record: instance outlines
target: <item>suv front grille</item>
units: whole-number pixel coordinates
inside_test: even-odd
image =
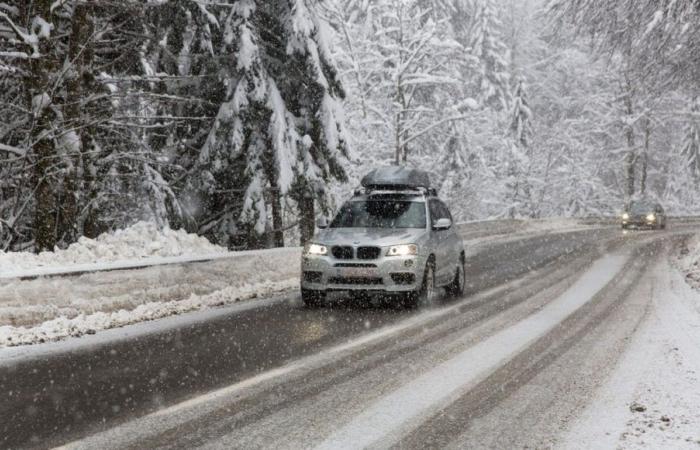
[[[379,277],[333,277],[329,279],[329,284],[348,285],[383,285],[383,280]]]
[[[350,263],[338,263],[334,264],[334,267],[342,267],[346,268],[350,267],[357,268],[355,267],[366,268],[376,268],[377,266],[376,264],[368,263],[356,263],[352,262]]]
[[[357,258],[363,260],[371,260],[379,258],[381,252],[381,248],[377,247],[359,247],[357,250]]]
[[[398,285],[409,285],[415,283],[415,275],[412,273],[392,273],[391,276],[393,282]]]
[[[333,255],[336,259],[353,259],[354,255],[353,248],[349,246],[334,246],[331,251]]]

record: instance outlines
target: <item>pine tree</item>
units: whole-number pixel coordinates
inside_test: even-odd
[[[528,102],[525,82],[522,76],[518,81],[514,94],[510,116],[510,152],[508,160],[508,190],[511,196],[505,201],[509,206],[509,217],[514,218],[518,214],[518,210],[529,209],[529,215],[533,216],[538,215],[534,209],[530,176],[532,167],[532,155],[530,149],[530,141],[532,134],[531,120],[532,114]]]
[[[672,1],[644,0],[627,1],[609,0],[550,0],[547,8],[558,22],[560,27],[573,25],[577,30],[584,32],[592,37],[597,53],[611,55],[628,52],[638,68],[652,76],[681,85],[693,85],[700,72],[700,29],[697,25],[700,21],[700,6],[696,0],[676,0]]]
[[[133,91],[122,79],[140,75],[136,48],[140,42],[142,3],[135,0],[121,2],[99,1],[85,2],[72,0],[60,2],[16,2],[0,5],[0,33],[5,38],[0,56],[22,95],[7,99],[15,115],[11,121],[20,124],[11,135],[2,136],[20,149],[22,161],[17,166],[32,167],[32,178],[24,181],[14,197],[12,221],[13,236],[9,244],[34,241],[34,249],[42,250],[70,244],[83,235],[94,236],[114,226],[123,226],[138,216],[157,214],[159,207],[148,209],[144,204],[152,204],[160,194],[169,191],[161,179],[150,177],[158,158],[143,142],[144,130],[153,124],[140,123],[146,111],[142,102],[134,101]],[[111,189],[120,184],[124,192],[138,192],[150,200],[134,195],[115,195]]]
[[[481,103],[497,110],[508,110],[511,99],[508,49],[504,43],[501,30],[502,25],[498,16],[497,8],[493,0],[475,0],[473,7],[473,18],[468,29],[467,44],[471,54],[477,60],[477,70],[473,81],[476,97]]]
[[[700,183],[700,96],[695,96],[691,103],[691,117],[686,129],[681,147],[681,158],[687,165],[687,169],[697,183]]]
[[[221,72],[226,92],[213,125],[199,155],[199,165],[204,171],[200,177],[211,207],[227,212],[215,220],[220,235],[227,236],[234,229],[253,246],[265,245],[264,234],[271,229],[277,231],[275,242],[280,246],[281,214],[282,203],[291,200],[297,205],[303,240],[309,240],[313,232],[317,203],[323,210],[328,204],[327,182],[346,180],[343,160],[347,157],[347,147],[339,101],[344,95],[329,53],[324,26],[317,14],[314,3],[295,1],[256,2],[252,0],[239,0],[223,20],[225,53],[236,55],[223,65]],[[233,241],[232,246],[246,243]]]
[[[460,91],[461,75],[459,70],[464,53],[462,46],[455,40],[451,31],[450,16],[453,8],[451,3],[437,0],[431,2],[412,0],[379,0],[349,16],[357,21],[349,24],[340,23],[344,16],[336,12],[335,28],[353,34],[342,41],[347,45],[340,59],[355,80],[349,86],[357,86],[355,93],[360,98],[361,120],[370,127],[366,132],[376,148],[393,148],[393,164],[405,164],[412,159],[416,162],[428,153],[422,150],[446,142],[445,133],[451,129],[454,122],[464,119]]]
[[[528,103],[528,98],[525,81],[522,76],[517,80],[517,85],[513,96],[513,100],[511,110],[511,120],[510,129],[514,140],[520,147],[525,149],[529,148],[531,138],[533,133],[531,124],[532,112]]]

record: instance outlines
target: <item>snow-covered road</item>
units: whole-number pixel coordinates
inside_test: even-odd
[[[6,444],[26,442],[29,437],[44,445],[72,441],[71,448],[139,448],[166,447],[257,448],[358,447],[358,441],[370,447],[538,448],[571,447],[577,440],[595,446],[590,434],[605,424],[614,444],[631,433],[625,414],[632,402],[639,401],[669,417],[679,439],[671,437],[673,443],[693,443],[693,411],[670,409],[658,378],[633,377],[640,384],[613,397],[604,394],[623,380],[620,355],[644,354],[634,346],[653,317],[675,313],[676,329],[697,337],[693,315],[673,305],[691,305],[697,293],[681,290],[666,260],[686,235],[682,232],[621,234],[617,229],[546,234],[504,244],[490,243],[470,275],[473,285],[463,300],[443,299],[437,307],[417,312],[340,306],[318,310],[304,310],[294,298],[271,299],[165,320],[149,334],[148,327],[114,330],[113,340],[92,335],[77,341],[14,349],[6,365],[0,364],[0,384],[13,395],[0,412]],[[692,360],[690,339],[674,344],[685,362]],[[690,375],[667,388],[697,389],[697,379]],[[655,401],[632,394],[652,385],[658,390]],[[602,420],[600,410],[612,400],[611,416],[622,420]],[[667,302],[660,292],[675,292],[675,302]]]

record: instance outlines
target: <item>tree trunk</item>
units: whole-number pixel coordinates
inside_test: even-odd
[[[84,151],[84,144],[86,131],[81,115],[81,102],[83,98],[83,73],[90,64],[92,57],[88,44],[93,32],[88,3],[79,2],[74,7],[68,53],[68,60],[74,66],[66,83],[67,98],[64,113],[66,130],[75,130],[77,141],[66,150],[66,174],[64,180],[64,192],[65,196],[61,209],[61,214],[59,223],[58,236],[68,243],[75,242],[80,234],[78,213],[81,194],[81,175],[82,171],[81,156]]]
[[[634,196],[635,190],[635,178],[637,157],[636,152],[633,123],[631,123],[633,116],[632,94],[633,95],[631,83],[627,76],[626,83],[627,90],[625,98],[625,112],[628,123],[625,124],[625,131],[627,150],[624,160],[625,172],[625,197],[626,203],[629,203]]]
[[[400,117],[400,113],[397,112],[395,122],[395,165],[400,165],[401,161],[401,143],[400,122],[401,124]]]
[[[278,187],[273,186],[271,194],[273,231],[273,247],[284,247],[284,238],[280,192]]]
[[[540,218],[542,213],[542,208],[549,184],[549,180],[550,172],[552,164],[553,154],[552,150],[550,150],[547,155],[547,161],[544,174],[543,179],[542,187],[539,193],[539,197],[535,207],[536,214],[536,218]]]
[[[624,159],[625,169],[625,198],[628,203],[633,197],[635,192],[635,173],[636,157],[634,149],[634,140],[633,131],[630,129],[626,132],[628,149]]]
[[[627,147],[627,152],[624,159],[625,171],[625,200],[628,205],[634,196],[635,190],[635,177],[637,157],[635,145],[634,134],[633,114],[634,110],[633,106],[634,90],[631,77],[632,53],[632,49],[633,45],[630,34],[625,43],[624,54],[624,67],[623,71],[625,92],[624,93],[624,104],[626,117],[625,132]],[[628,16],[628,27],[632,22],[632,18]]]
[[[97,181],[98,176],[95,165],[93,163],[95,156],[88,153],[95,148],[90,137],[84,133],[81,138],[84,154],[82,158],[83,170],[82,168],[83,178],[83,183],[85,194],[85,215],[82,226],[82,235],[93,239],[99,236],[102,232],[106,231],[99,220],[98,207],[98,192]]]
[[[400,166],[402,162],[405,164],[407,160],[407,149],[404,143],[406,132],[404,128],[405,114],[407,107],[405,88],[403,84],[403,78],[402,73],[398,72],[396,79],[396,100],[400,108],[396,115],[395,135],[396,143],[396,153],[395,164]],[[399,19],[398,24],[398,34],[396,43],[398,47],[403,50],[404,46],[404,38],[403,21],[404,19],[402,3],[397,4],[398,8],[397,15]],[[399,51],[399,62],[397,66],[397,71],[403,67],[404,63],[404,55],[403,51]]]
[[[301,238],[301,244],[305,245],[310,242],[313,237],[315,230],[315,211],[313,194],[307,186],[299,201],[300,230]]]
[[[56,154],[51,129],[51,119],[52,111],[48,105],[52,100],[49,96],[49,75],[53,69],[51,58],[51,41],[47,39],[41,39],[39,43],[40,57],[31,59],[28,64],[27,73],[24,82],[28,105],[28,109],[33,111],[33,125],[30,137],[30,142],[34,142],[32,149],[36,161],[33,175],[36,185],[34,219],[35,247],[37,251],[53,250],[57,242],[56,225],[55,176],[51,173]],[[34,5],[33,13],[49,21],[51,20],[51,0],[37,0]],[[33,18],[28,18],[28,23]]]
[[[56,214],[55,207],[56,203],[54,193],[54,185],[50,171],[55,150],[52,142],[48,139],[44,138],[35,144],[33,148],[37,161],[34,168],[34,173],[36,185],[34,222],[33,225],[35,236],[35,246],[37,252],[46,251],[52,251],[57,243],[56,228]],[[37,125],[44,129],[46,120],[41,120]]]
[[[641,194],[645,194],[647,181],[648,156],[649,152],[650,139],[651,129],[650,121],[647,117],[645,120],[645,132],[644,147],[642,155],[641,177],[640,184],[640,190]]]

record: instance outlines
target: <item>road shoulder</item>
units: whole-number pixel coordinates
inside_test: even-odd
[[[632,295],[644,295],[643,290],[652,296],[652,310],[636,334],[632,336],[630,344],[611,375],[573,425],[561,443],[561,448],[572,449],[599,448],[699,448],[700,444],[700,408],[700,310],[700,295],[687,285],[679,271],[670,264],[667,258],[660,258],[649,277]]]

